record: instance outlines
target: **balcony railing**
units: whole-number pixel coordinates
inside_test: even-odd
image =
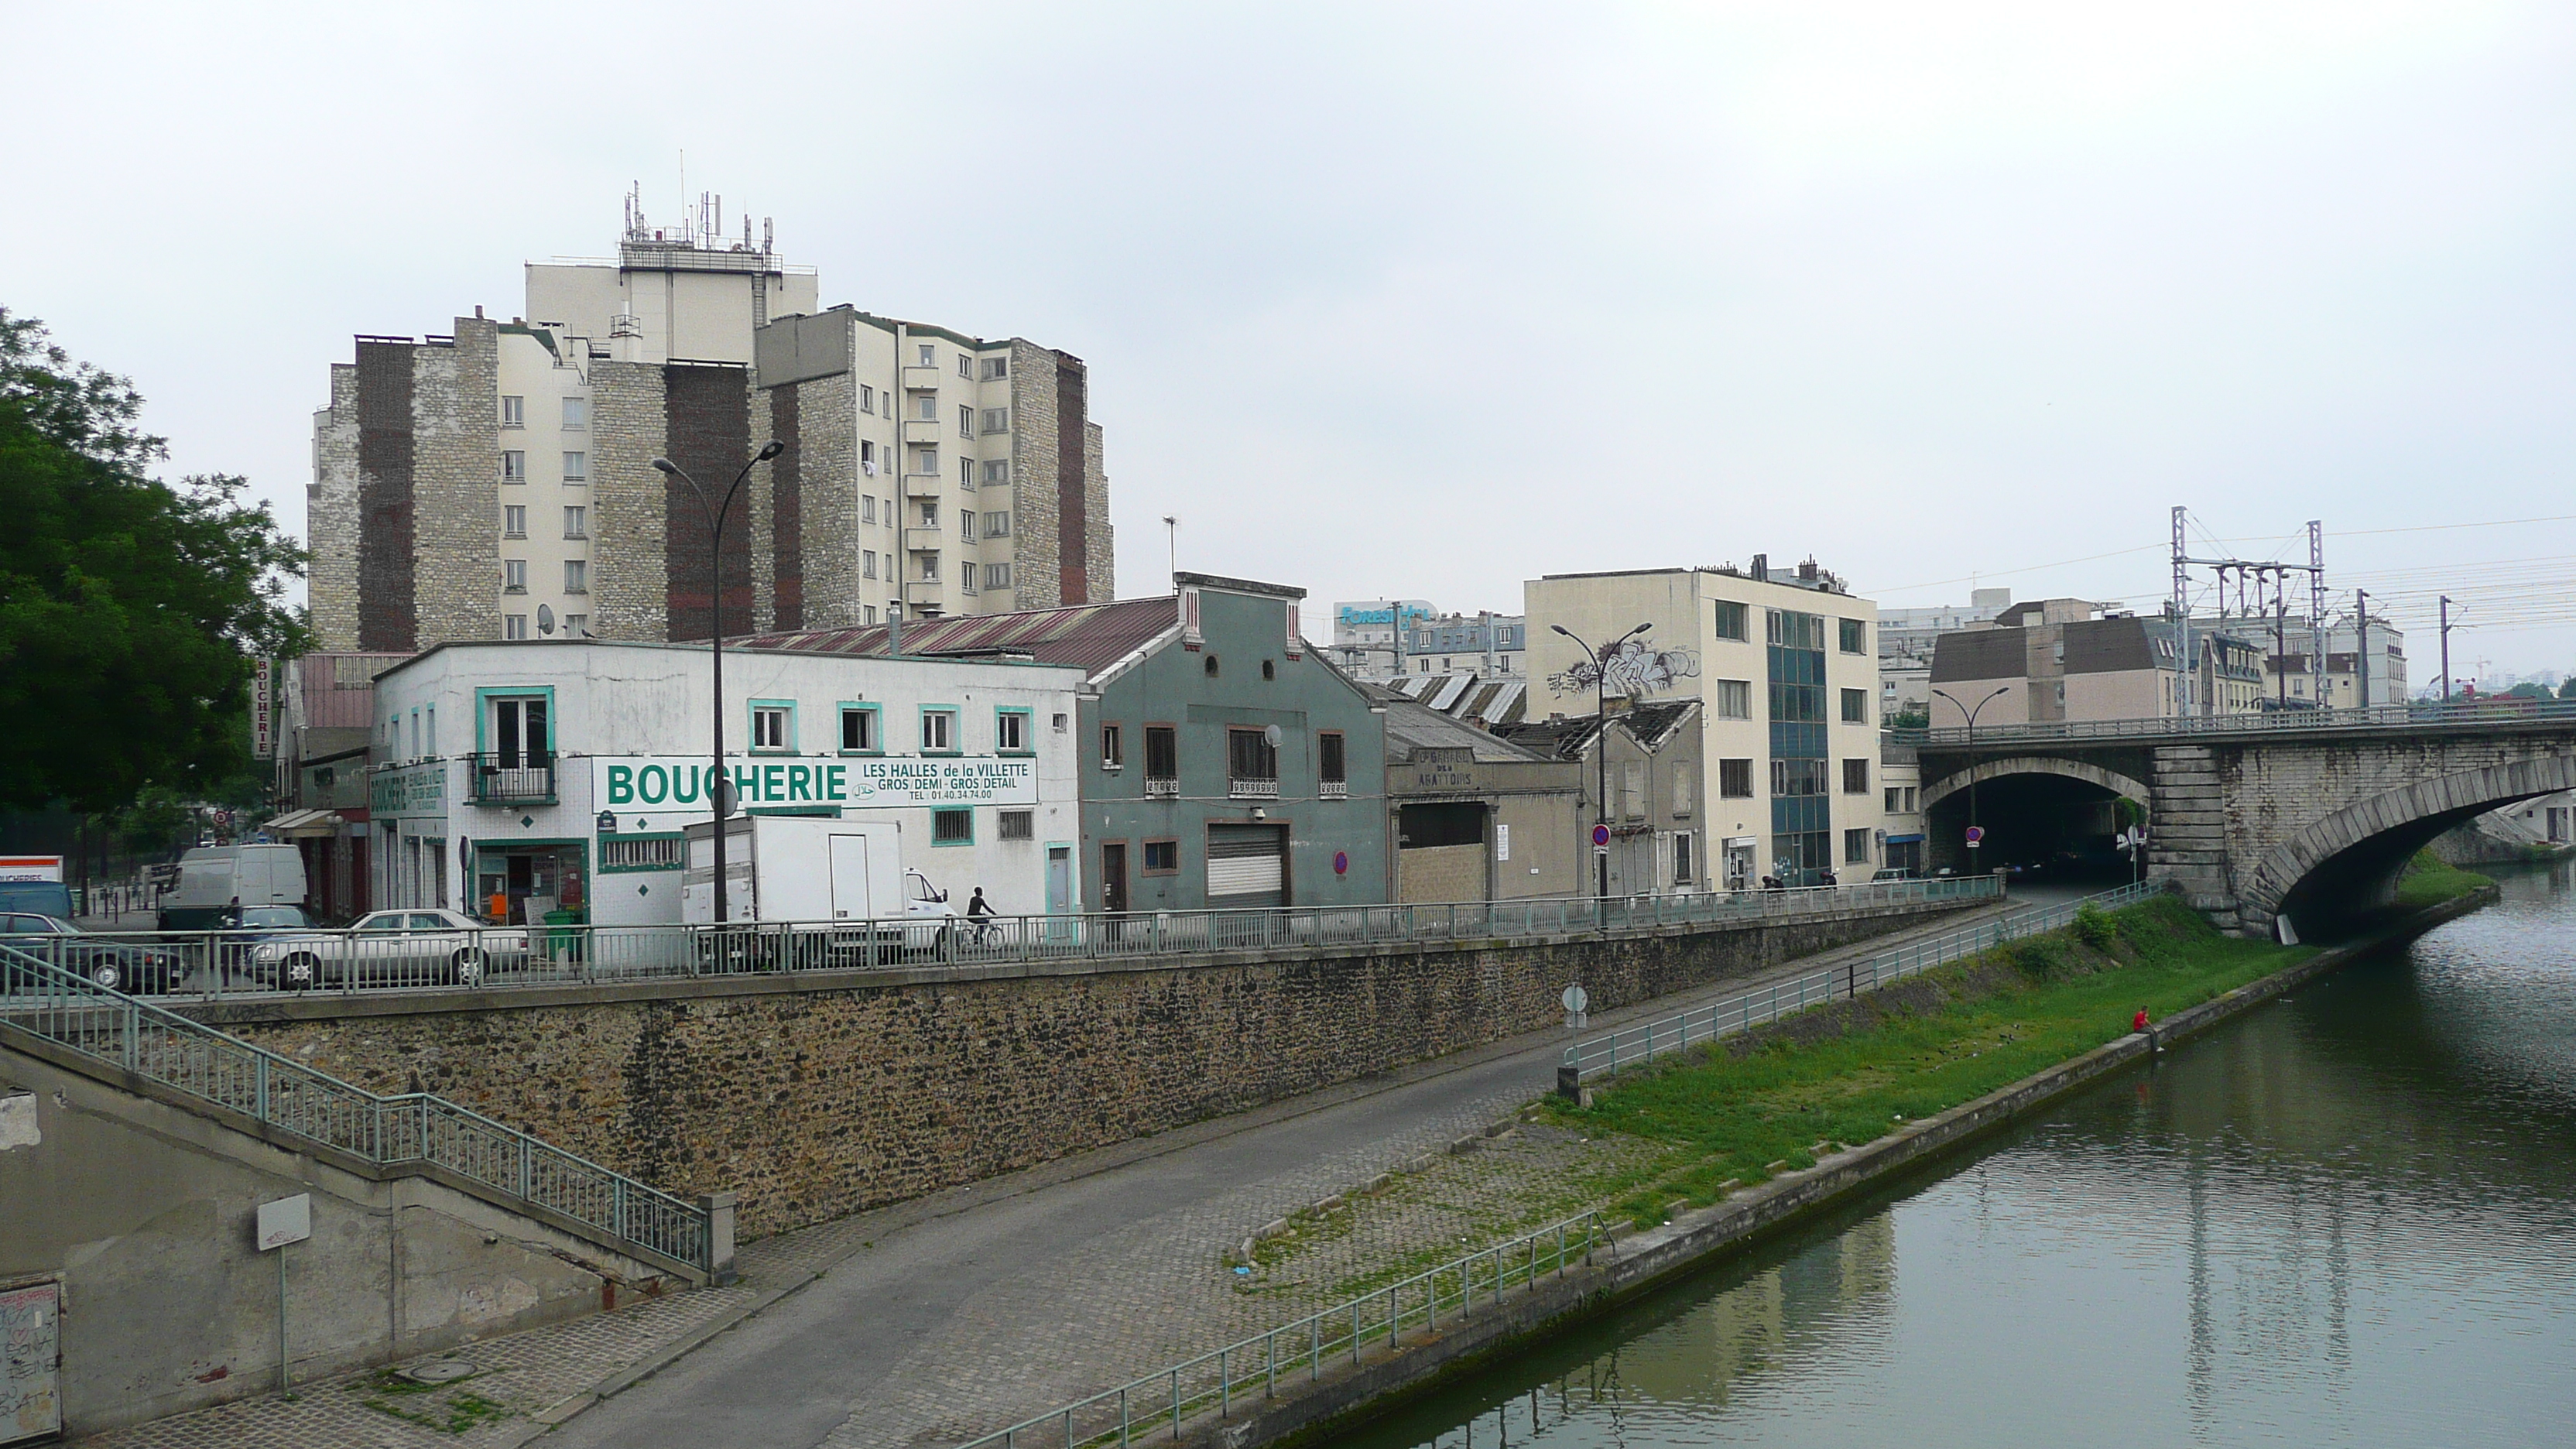
[[[1177,777],[1158,777],[1148,776],[1144,782],[1144,793],[1149,798],[1176,798],[1179,794],[1179,782]]]
[[[1229,781],[1229,799],[1275,800],[1279,797],[1279,781],[1275,778],[1234,778]]]
[[[509,804],[552,803],[556,797],[555,757],[550,753],[488,753],[469,756],[468,798],[476,804]]]
[[[1349,786],[1347,780],[1327,780],[1319,783],[1319,798],[1329,800],[1345,800],[1349,798]]]

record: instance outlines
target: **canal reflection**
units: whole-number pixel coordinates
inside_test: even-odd
[[[2576,1409],[2576,906],[2576,884],[2566,866],[2507,876],[2505,901],[2219,1029],[1841,1215],[1546,1345],[1353,1437],[1361,1445],[1771,1445],[2566,1444]]]

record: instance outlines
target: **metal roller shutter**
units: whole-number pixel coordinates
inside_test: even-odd
[[[1210,825],[1207,854],[1207,892],[1212,907],[1221,909],[1269,906],[1283,904],[1286,830],[1283,826]]]

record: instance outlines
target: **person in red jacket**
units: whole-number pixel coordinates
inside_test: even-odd
[[[2143,1033],[2149,1028],[2149,1015],[2146,1009],[2141,1008],[2136,1011],[2132,1021],[2132,1032]]]

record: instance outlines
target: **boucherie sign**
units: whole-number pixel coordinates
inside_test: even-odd
[[[726,761],[741,807],[826,806],[869,808],[1036,804],[1035,760],[1023,757],[888,757],[831,759],[779,759],[739,756]],[[706,814],[711,767],[705,760],[664,757],[593,757],[593,806],[619,812],[653,809],[682,814]]]

